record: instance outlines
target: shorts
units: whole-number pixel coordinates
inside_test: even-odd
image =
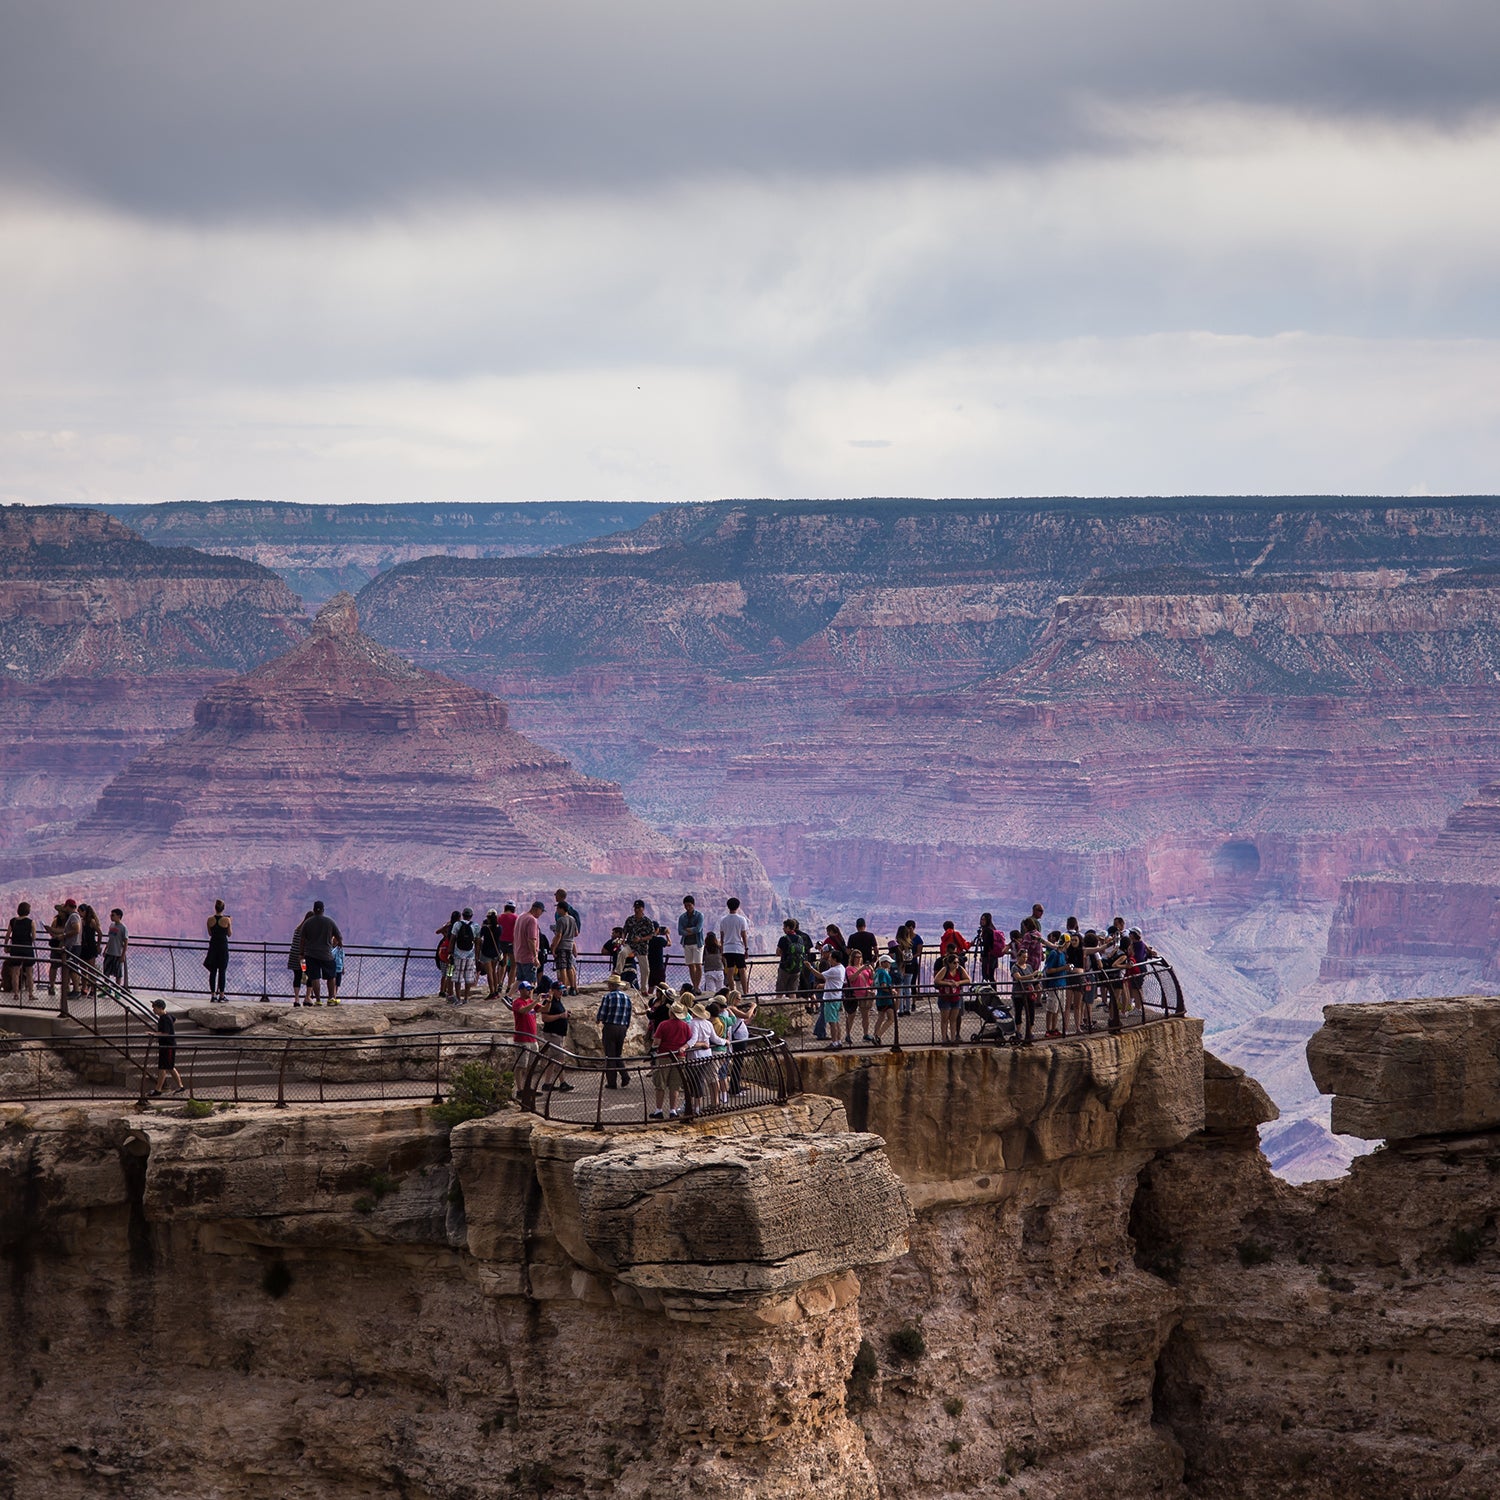
[[[569,946],[564,946],[553,949],[554,962],[558,968],[575,968],[575,950]]]
[[[859,1005],[859,1000],[853,995],[846,993],[841,998],[842,1007],[846,1015],[852,1015],[856,1013]]]
[[[876,1010],[890,1010],[895,1008],[895,1002],[894,997],[883,994],[876,999]]]
[[[534,984],[538,977],[538,964],[534,963],[521,963],[516,966],[516,977],[518,982],[526,982]]]
[[[694,945],[683,944],[684,961],[688,964],[694,966],[701,965],[703,953],[702,944]]]
[[[164,1047],[158,1049],[158,1069],[163,1070],[175,1070],[175,1047]]]
[[[103,973],[107,978],[117,979],[122,976],[123,968],[123,955],[105,955],[103,962]]]
[[[513,956],[514,948],[512,942],[500,941],[498,945],[500,955],[502,959],[508,959]]]
[[[939,1011],[955,1011],[961,1009],[962,1005],[962,1000],[954,999],[939,998],[937,1003]]]
[[[306,962],[306,973],[309,984],[320,981],[335,983],[338,977],[335,963],[331,958],[327,960],[308,958]]]
[[[726,974],[745,973],[747,968],[747,960],[745,955],[740,953],[724,952],[722,956],[723,963]]]
[[[824,1001],[822,1005],[822,1018],[825,1024],[837,1026],[842,1023],[844,1012],[842,1001]]]
[[[454,951],[452,962],[453,977],[456,984],[472,984],[475,973],[475,956],[473,950]]]
[[[652,1078],[654,1087],[662,1091],[685,1092],[685,1081],[682,1066],[675,1063],[660,1063],[653,1069]]]

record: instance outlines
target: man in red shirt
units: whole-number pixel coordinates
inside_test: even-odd
[[[944,921],[939,946],[940,958],[956,953],[960,958],[967,953],[971,945],[958,929],[952,921]]]
[[[680,1101],[685,1093],[683,1066],[687,1048],[693,1036],[693,1029],[686,1009],[679,1003],[673,1005],[669,1015],[657,1025],[652,1035],[652,1045],[655,1064],[653,1075],[656,1109],[649,1117],[654,1120],[678,1117],[681,1113]]]
[[[535,986],[538,976],[540,953],[540,933],[539,918],[546,908],[541,901],[534,901],[528,910],[517,918],[513,933],[513,942],[515,966],[518,982]]]
[[[518,918],[514,903],[506,903],[498,921],[498,941],[500,952],[501,976],[501,994],[508,998],[514,984],[516,976],[516,966],[514,954],[514,931]]]

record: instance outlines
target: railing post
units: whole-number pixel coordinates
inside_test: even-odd
[[[894,1019],[891,1052],[900,1054],[902,1051],[900,1036],[901,1003],[898,995],[893,1012]]]
[[[262,983],[261,1004],[268,1004],[270,999],[268,989],[268,945],[264,941],[261,945],[262,959]]]
[[[406,998],[406,985],[408,965],[411,953],[409,946],[403,953],[399,997],[403,1002]]]
[[[289,1040],[284,1044],[283,1053],[278,1072],[278,1091],[276,1103],[276,1107],[285,1109],[286,1103],[284,1091],[285,1075],[291,1048],[291,1041]]]
[[[434,1093],[432,1104],[442,1104],[441,1081],[441,1069],[442,1035],[440,1032],[435,1042]]]
[[[1181,986],[1173,969],[1170,964],[1164,963],[1165,972],[1171,976],[1177,998],[1176,1002],[1175,1013],[1178,1017],[1186,1016],[1185,1001]]]
[[[177,985],[175,969],[175,946],[169,944],[167,950],[169,955],[170,977],[170,988],[172,993],[177,993]]]

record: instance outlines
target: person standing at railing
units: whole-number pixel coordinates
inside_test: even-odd
[[[320,983],[327,984],[329,1005],[338,1005],[338,978],[334,954],[335,946],[344,947],[344,939],[336,923],[325,914],[323,901],[315,900],[312,912],[302,924],[302,949],[308,980],[309,1004],[322,1005],[319,988]]]
[[[718,935],[715,931],[708,931],[705,936],[703,957],[701,993],[712,995],[726,991],[727,987],[723,956]]]
[[[670,935],[668,929],[663,925],[658,924],[648,944],[648,993],[654,992],[656,988],[666,983],[667,973],[666,953],[670,943]]]
[[[534,996],[534,981],[518,979],[515,993],[509,1002],[513,1018],[513,1030],[515,1045],[519,1048],[537,1050],[537,1014],[539,1003]]]
[[[500,991],[501,977],[501,956],[498,913],[492,908],[487,914],[479,930],[479,968],[486,978],[488,999],[495,999]]]
[[[687,1048],[695,1036],[687,1008],[679,1002],[671,1005],[667,1016],[656,1025],[652,1034],[653,1058],[653,1085],[656,1109],[650,1115],[651,1119],[677,1118],[682,1112],[679,1103],[686,1093]]]
[[[82,931],[82,919],[75,899],[69,898],[63,903],[59,937],[63,959],[60,988],[60,1012],[66,1014],[69,997],[78,992],[78,967],[81,961]]]
[[[677,918],[679,940],[682,946],[690,982],[696,990],[702,987],[703,977],[704,915],[697,909],[694,895],[685,895],[682,902],[684,910]]]
[[[578,991],[578,980],[576,964],[576,946],[579,934],[579,922],[565,899],[567,893],[561,890],[554,914],[552,948],[556,968],[558,985],[568,993],[577,995]]]
[[[844,1020],[843,992],[846,973],[844,963],[830,957],[825,962],[818,979],[818,985],[821,995],[821,1016],[825,1035],[830,1038],[824,1050],[840,1050],[844,1045],[840,1033]]]
[[[872,1007],[874,995],[874,971],[863,952],[854,946],[852,940],[845,976],[845,991],[843,999],[846,1034],[849,1044],[853,1044],[855,1033],[855,1017],[858,1013],[863,1043],[873,1046],[874,1040],[871,1030],[873,1024]]]
[[[6,955],[18,1001],[23,1005],[34,997],[34,970],[36,958],[36,924],[31,915],[30,902],[23,901],[18,904],[16,915],[9,921],[6,944]]]
[[[964,966],[960,952],[955,948],[951,948],[940,957],[934,976],[940,1027],[940,1044],[955,1045],[959,1044],[963,1007],[963,991],[971,979]]]
[[[726,996],[725,1020],[731,1055],[730,1065],[729,1094],[734,1097],[745,1092],[742,1081],[743,1055],[750,1043],[750,1025],[758,1008],[754,999],[748,995],[742,996],[732,988]]]
[[[123,909],[116,907],[110,913],[110,924],[106,937],[103,956],[103,971],[106,977],[115,981],[128,990],[128,956],[129,934],[123,919]]]
[[[1006,952],[1005,938],[995,926],[991,912],[985,912],[981,914],[980,923],[973,945],[978,950],[982,977],[985,983],[995,985],[999,960]]]
[[[638,898],[633,904],[632,913],[624,922],[622,932],[624,942],[634,957],[636,970],[636,988],[646,990],[649,973],[649,943],[655,932],[656,924],[646,913],[646,903]],[[623,967],[618,972],[625,974]]]
[[[539,920],[545,909],[544,904],[539,900],[532,902],[528,910],[517,918],[513,938],[518,990],[521,983],[525,983],[529,990],[534,988],[538,977],[541,952],[541,934]]]
[[[1028,947],[1023,944],[1024,933],[1020,930],[1012,930],[1010,937],[1010,958],[1012,1013],[1015,1023],[1015,1043],[1019,1046],[1031,1046],[1033,1039],[1039,970],[1031,965]]]
[[[622,1065],[617,1071],[609,1065],[621,1061],[633,1014],[632,1002],[623,981],[617,974],[612,974],[596,1012],[596,1021],[601,1029],[602,1048],[606,1063],[605,1087],[610,1089],[623,1088],[627,1083],[626,1073]]]
[[[856,920],[854,932],[848,937],[847,946],[850,953],[860,955],[868,966],[873,968],[879,948],[878,938],[868,930],[866,918],[861,917]]]
[[[749,993],[749,973],[748,956],[752,945],[748,924],[740,909],[741,903],[737,897],[729,897],[726,902],[726,914],[719,921],[718,930],[722,951],[726,986],[734,985],[743,993]]]
[[[86,970],[81,982],[82,992],[87,995],[96,995],[97,989],[95,976],[103,942],[101,926],[96,912],[90,904],[84,902],[79,908],[81,923],[80,949],[79,956]]]
[[[776,984],[776,994],[783,997],[796,995],[799,991],[805,952],[802,938],[795,921],[789,918],[783,921],[783,934],[778,940],[776,952],[778,961]]]
[[[915,1008],[915,1002],[921,986],[921,971],[925,946],[924,940],[918,931],[916,922],[913,918],[907,922],[908,933],[907,948],[909,955],[905,965],[905,975],[907,982],[906,1003],[904,1013],[911,1014]]]
[[[895,959],[888,953],[880,956],[874,970],[874,986],[876,1019],[873,1037],[875,1044],[879,1045],[894,1027],[896,1012],[896,988]]]
[[[232,930],[232,918],[225,910],[225,902],[220,898],[214,902],[214,912],[207,920],[208,944],[203,965],[208,972],[210,1003],[222,1002],[226,1000],[225,991],[229,953],[229,941]]]
[[[291,973],[293,993],[292,1003],[293,1007],[300,1007],[304,1004],[301,996],[303,987],[307,982],[307,968],[303,953],[302,936],[305,925],[312,915],[312,911],[308,910],[294,929],[288,951],[287,965]],[[311,992],[309,987],[307,1003],[311,1004]]]
[[[498,930],[502,969],[500,992],[502,996],[509,996],[516,980],[516,967],[514,951],[514,934],[518,916],[514,903],[506,902],[498,918]]]
[[[473,920],[473,908],[465,907],[450,927],[452,978],[450,996],[454,1004],[470,1003],[475,977],[476,955],[478,943],[478,930]]]

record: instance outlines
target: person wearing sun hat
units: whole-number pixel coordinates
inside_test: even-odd
[[[656,1109],[650,1114],[651,1119],[677,1118],[683,1111],[678,1102],[686,1092],[685,1062],[687,1049],[695,1034],[687,1008],[679,1002],[673,1002],[663,1020],[656,1024],[652,1035],[654,1056],[656,1060],[653,1075]]]

